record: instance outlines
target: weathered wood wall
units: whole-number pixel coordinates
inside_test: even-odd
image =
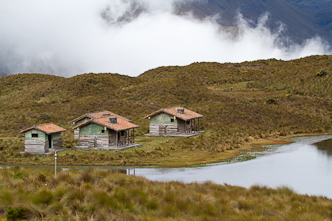
[[[96,136],[96,141],[95,148],[98,149],[109,149],[109,137],[106,135],[102,136]]]
[[[95,146],[95,136],[91,135],[83,135],[85,136],[80,136],[79,139],[79,145],[82,146],[87,146],[89,148],[94,148]]]
[[[101,135],[97,136],[93,135],[83,135],[85,136],[80,136],[79,139],[80,146],[86,146],[91,149],[93,148],[100,149],[108,149],[109,147],[109,136],[105,135]]]
[[[79,128],[75,128],[77,129],[74,129],[74,139],[79,139]]]
[[[62,147],[63,141],[62,143],[62,138],[61,137],[59,138],[54,138],[53,141],[53,149],[61,149]]]
[[[149,132],[150,134],[158,136],[162,136],[172,134],[178,134],[178,125],[176,124],[150,124],[149,128]]]
[[[47,153],[49,148],[48,141],[26,140],[25,139],[24,146],[24,151],[27,152],[35,153],[40,154]]]
[[[111,147],[116,146],[116,139],[115,135],[117,134],[110,134],[109,137],[109,146]]]
[[[185,133],[185,121],[181,120],[178,120],[178,125],[179,133],[181,133],[181,134]]]
[[[161,125],[157,124],[150,124],[149,129],[149,133],[155,135],[159,135],[159,126]]]
[[[177,134],[178,132],[178,126],[176,125],[167,125],[166,130],[166,134]]]
[[[121,135],[121,132],[118,132],[118,147],[121,146],[122,146],[126,145],[127,131],[123,131],[123,135]]]

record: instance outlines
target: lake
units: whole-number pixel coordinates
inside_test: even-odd
[[[286,186],[301,194],[324,196],[332,199],[332,136],[321,136],[317,137],[294,138],[295,143],[279,146],[271,146],[269,150],[261,153],[253,153],[258,157],[249,161],[226,164],[218,164],[202,167],[191,168],[143,169],[135,169],[136,176],[142,176],[155,181],[178,181],[186,183],[211,181],[220,184],[225,184],[240,186],[248,188],[254,185],[262,185],[274,188],[282,186]]]

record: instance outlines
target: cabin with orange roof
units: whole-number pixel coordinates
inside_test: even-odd
[[[66,129],[52,123],[49,123],[45,124],[35,125],[20,132],[18,133],[24,134],[25,139],[24,142],[24,152],[29,152],[39,154],[44,154],[53,151],[62,149],[62,140],[61,133],[66,131]]]
[[[121,150],[133,147],[142,146],[139,144],[135,144],[135,128],[138,128],[140,126],[134,124],[128,119],[116,114],[109,111],[98,111],[100,112],[87,113],[73,120],[69,123],[74,125],[73,129],[74,131],[74,138],[79,140],[79,145],[75,148],[88,149],[111,150]]]
[[[149,130],[149,134],[145,134],[148,136],[162,136],[183,137],[188,137],[193,136],[204,133],[204,131],[200,131],[200,119],[204,116],[188,109],[179,106],[175,106],[177,107],[164,108],[146,116],[145,119],[150,119]]]

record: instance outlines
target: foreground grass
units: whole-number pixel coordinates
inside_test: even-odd
[[[149,181],[144,178],[126,175],[106,170],[80,170],[59,171],[57,179],[55,179],[52,170],[42,169],[25,169],[14,168],[10,169],[0,169],[0,219],[5,218],[12,208],[16,209],[20,208],[24,212],[16,218],[54,220],[181,220],[332,220],[332,201],[327,198],[295,194],[291,189],[284,187],[273,189],[262,186],[254,186],[248,189],[225,185],[219,185],[209,182],[202,184],[195,183],[187,184],[176,182],[170,182],[162,183]]]

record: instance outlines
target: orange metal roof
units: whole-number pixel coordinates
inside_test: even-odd
[[[20,133],[24,133],[30,130],[35,129],[39,130],[47,134],[51,134],[60,132],[64,132],[67,130],[59,126],[52,123],[48,123],[46,124],[35,125],[27,129],[21,131]]]
[[[185,120],[189,120],[198,118],[202,118],[204,116],[188,109],[178,106],[174,106],[176,107],[164,108],[159,110],[143,118],[147,119],[150,117],[152,117],[160,113],[166,113],[175,116],[180,119]],[[178,109],[184,109],[184,114],[178,113]]]
[[[70,123],[76,122],[82,119],[87,117],[93,119],[91,120],[98,118],[103,118],[104,116],[104,114],[109,114],[108,118],[109,117],[117,117],[118,119],[122,119],[126,121],[130,122],[132,121],[128,119],[116,114],[109,111],[101,111],[97,112],[87,113],[69,122]]]
[[[94,119],[91,120],[81,124],[73,128],[74,129],[84,126],[91,123],[95,123],[99,125],[107,127],[109,129],[111,129],[117,131],[121,131],[129,129],[138,128],[139,126],[132,123],[128,121],[121,118],[117,118],[117,123],[115,124],[109,123],[109,118],[111,117],[107,116],[109,117],[105,117]]]

